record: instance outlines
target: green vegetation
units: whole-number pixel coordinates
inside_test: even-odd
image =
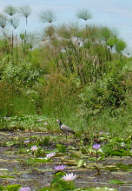
[[[132,116],[132,103],[131,99],[132,95],[132,69],[131,65],[132,61],[132,57],[127,57],[124,53],[127,44],[117,36],[117,34],[107,27],[99,27],[87,24],[83,28],[76,25],[70,25],[54,26],[53,23],[57,17],[49,10],[41,13],[40,18],[43,23],[47,22],[48,26],[45,29],[41,40],[37,45],[34,36],[28,33],[28,20],[31,13],[30,7],[22,7],[18,9],[11,6],[5,7],[5,13],[0,14],[0,25],[1,29],[0,48],[0,132],[6,133],[5,131],[16,133],[22,132],[30,134],[26,139],[24,137],[18,136],[1,141],[0,147],[18,148],[16,153],[26,155],[26,159],[19,161],[22,165],[33,166],[44,163],[52,162],[52,160],[44,158],[51,150],[62,157],[61,162],[64,160],[64,156],[75,159],[72,161],[64,161],[69,165],[74,165],[78,168],[86,168],[86,157],[95,163],[87,168],[96,170],[98,175],[100,175],[100,169],[104,169],[104,167],[99,167],[97,163],[107,157],[120,156],[132,156]],[[76,131],[76,138],[75,143],[67,141],[70,146],[65,145],[65,137],[59,136],[60,130],[55,119],[60,119]],[[76,188],[73,182],[69,183],[62,181],[61,176],[55,175],[51,183],[48,187],[40,189],[41,191],[48,190],[81,190]],[[131,163],[129,166],[119,163],[110,167],[106,165],[105,170],[111,171],[119,169],[131,171]],[[25,17],[25,31],[17,35],[16,31],[19,24],[18,13]],[[85,9],[77,12],[77,17],[87,22],[93,16]],[[13,185],[0,187],[4,191],[17,191],[21,185]],[[123,184],[122,180],[116,180],[112,179],[108,182],[112,184]],[[42,133],[48,133],[43,137],[30,135],[38,131]],[[93,143],[97,143],[95,146],[101,145],[101,149],[95,151],[92,147]],[[109,188],[91,188],[82,190],[109,190]],[[6,31],[7,23],[10,27],[10,32]],[[36,146],[36,150],[31,149],[33,147]],[[1,177],[8,176],[2,174]]]
[[[60,118],[78,131],[88,131],[92,128],[92,132],[106,131],[115,134],[120,133],[127,136],[131,131],[131,115],[132,111],[131,102],[131,59],[123,55],[123,51],[126,46],[125,42],[118,38],[116,34],[106,27],[99,27],[87,25],[87,27],[81,28],[74,25],[56,27],[50,24],[45,30],[43,46],[34,48],[30,36],[26,33],[12,38],[18,39],[19,43],[14,42],[8,38],[4,36],[1,38],[0,45],[1,49],[0,54],[0,110],[1,116],[13,117],[11,116],[33,115],[40,114],[55,119]],[[49,16],[53,16],[49,11],[42,14],[45,19]],[[7,7],[6,12],[11,7]],[[1,16],[1,19],[6,17]]]

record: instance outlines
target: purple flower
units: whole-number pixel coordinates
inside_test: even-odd
[[[21,191],[31,191],[31,188],[29,187],[22,187],[18,190]]]
[[[54,169],[57,171],[62,171],[67,167],[64,165],[57,165],[59,166],[55,166]]]
[[[93,149],[97,150],[100,149],[101,145],[97,143],[96,143],[94,144],[93,145]]]
[[[31,151],[34,151],[32,152],[37,151],[38,147],[35,145],[31,147]]]
[[[49,159],[55,156],[57,154],[54,152],[47,154],[45,158],[48,159]]]
[[[71,181],[75,180],[77,176],[72,173],[70,173],[65,175],[61,178],[65,181]]]

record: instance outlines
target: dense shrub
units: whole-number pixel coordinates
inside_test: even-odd
[[[80,107],[81,109],[81,116],[82,114],[84,118],[89,119],[90,116],[94,116],[108,109],[112,112],[112,111],[117,109],[120,107],[124,107],[126,106],[127,94],[127,86],[124,77],[124,75],[117,72],[115,76],[115,74],[107,76],[101,80],[99,80],[95,83],[90,84],[90,85],[85,87],[79,97],[80,97],[81,101]]]

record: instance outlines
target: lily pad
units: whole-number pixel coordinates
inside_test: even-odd
[[[118,185],[123,184],[124,184],[124,182],[117,179],[112,179],[114,180],[110,180],[109,183],[112,184],[120,184]]]

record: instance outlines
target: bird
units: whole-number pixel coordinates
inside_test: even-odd
[[[69,133],[74,134],[75,134],[75,131],[74,131],[68,126],[64,124],[59,120],[57,120],[58,123],[61,131],[66,134],[66,138],[67,140],[67,136]]]

